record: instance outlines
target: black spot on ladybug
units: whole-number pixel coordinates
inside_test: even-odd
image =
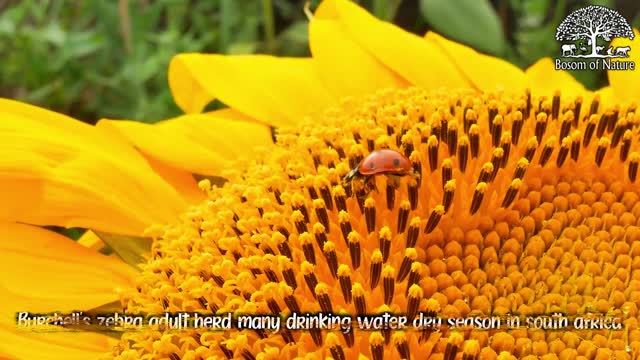
[[[370,169],[374,169],[375,168],[375,164],[373,163],[370,164]]]
[[[400,164],[400,159],[397,158],[393,160],[394,167],[395,166],[399,166]]]

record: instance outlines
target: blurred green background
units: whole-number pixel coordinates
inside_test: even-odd
[[[304,0],[155,0],[26,0],[20,1],[0,0],[0,96],[17,99],[61,112],[90,123],[102,118],[118,118],[154,122],[179,115],[180,111],[173,102],[167,84],[167,68],[172,55],[183,52],[204,52],[234,54],[265,53],[286,56],[308,56],[307,20],[303,12]],[[556,27],[569,12],[590,4],[597,4],[616,9],[636,27],[640,26],[640,2],[633,1],[468,0],[359,0],[358,3],[380,18],[394,23],[409,31],[421,35],[430,29],[489,54],[500,56],[524,69],[543,56],[558,57],[559,44],[554,38]],[[573,74],[590,89],[598,88],[606,82],[605,74],[585,71]],[[313,10],[320,1],[310,1]]]

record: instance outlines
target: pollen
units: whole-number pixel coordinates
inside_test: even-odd
[[[640,293],[640,184],[639,117],[634,104],[607,104],[598,99],[569,98],[556,91],[552,97],[536,97],[528,91],[514,95],[469,91],[428,91],[412,88],[382,91],[365,97],[344,99],[341,105],[309,118],[296,127],[278,129],[276,146],[267,152],[257,151],[251,161],[239,160],[233,166],[238,175],[219,188],[204,180],[198,184],[209,199],[180,218],[180,224],[154,225],[153,257],[143,266],[136,293],[127,295],[126,312],[147,314],[188,312],[204,316],[274,315],[282,320],[278,332],[268,329],[150,326],[123,335],[115,354],[117,358],[224,359],[405,359],[432,358],[452,360],[557,358],[562,359],[640,359],[639,311]],[[356,167],[369,154],[385,147],[406,156],[411,172],[362,175]],[[364,328],[357,316],[379,317],[384,314],[411,319],[403,327]],[[442,326],[414,327],[411,321],[422,318],[443,319]],[[569,321],[554,331],[536,328],[535,324],[556,324],[558,315]],[[294,316],[302,317],[304,328],[288,329],[284,324]],[[347,331],[339,321],[313,321],[312,316],[352,320]]]

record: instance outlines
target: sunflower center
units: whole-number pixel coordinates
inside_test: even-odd
[[[533,98],[529,92],[513,96],[469,91],[437,92],[413,88],[381,91],[365,98],[351,98],[295,128],[278,130],[276,148],[228,171],[229,183],[220,189],[201,182],[210,200],[184,216],[180,226],[158,228],[152,259],[145,267],[127,311],[134,313],[192,312],[206,316],[232,313],[234,321],[243,314],[274,315],[283,319],[278,332],[267,329],[152,328],[123,335],[118,358],[167,357],[173,359],[238,358],[253,359],[306,358],[357,359],[360,354],[373,359],[425,358],[434,353],[445,359],[505,359],[554,354],[561,358],[630,358],[640,352],[637,304],[640,300],[640,230],[638,226],[640,190],[636,181],[639,161],[636,106],[602,108],[597,95],[587,106],[581,98]],[[388,313],[405,316],[409,324],[403,329],[363,329],[356,320],[358,316]],[[503,319],[507,316],[520,322],[484,330],[465,319]],[[559,331],[538,330],[532,321],[552,322],[559,313],[570,321]],[[340,322],[324,326],[318,312],[335,319],[353,318],[350,332]],[[442,326],[418,328],[411,325],[418,318],[443,319]],[[307,322],[304,330],[286,328],[286,320],[295,315]],[[578,328],[575,317],[617,326]],[[379,149],[396,150],[397,158],[381,157],[369,155]],[[405,159],[409,168],[397,171]]]

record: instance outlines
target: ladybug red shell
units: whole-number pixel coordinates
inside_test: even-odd
[[[344,180],[349,181],[357,177],[367,177],[379,174],[398,175],[402,176],[412,173],[412,165],[409,159],[397,151],[389,149],[381,149],[371,153],[365,158],[345,176]]]

